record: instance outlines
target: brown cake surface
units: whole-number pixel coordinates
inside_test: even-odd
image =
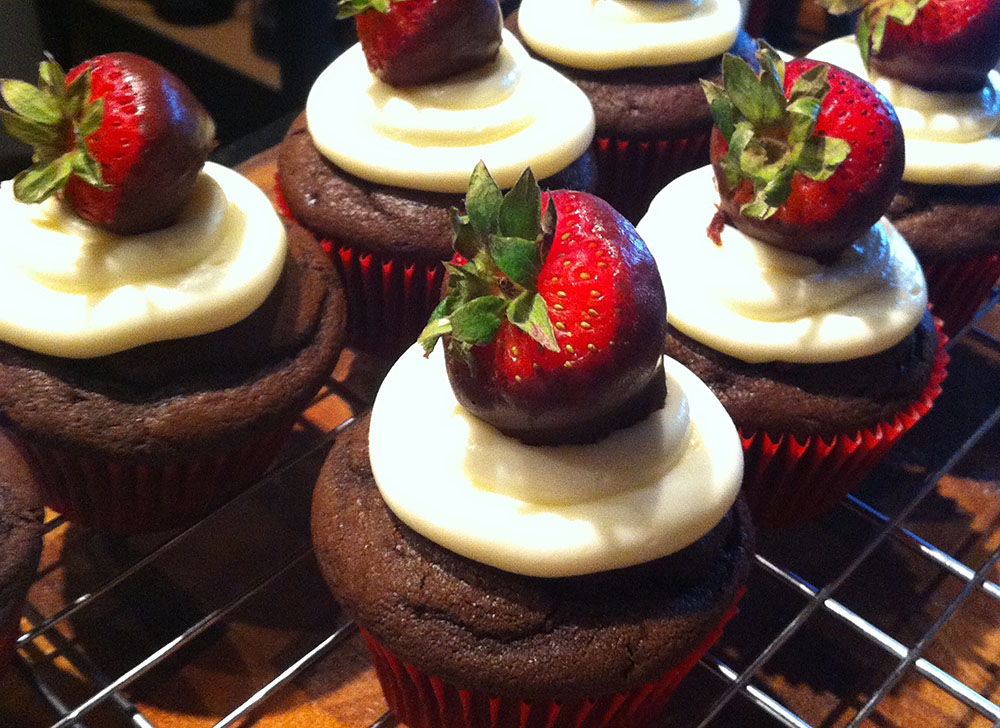
[[[1000,252],[1000,184],[977,186],[923,185],[903,182],[900,186],[887,215],[911,246],[922,264],[963,261]]]
[[[746,578],[751,549],[748,520],[742,501],[707,535],[681,552],[643,565],[587,576],[549,579],[516,575],[464,558],[420,536],[393,516],[382,501],[371,474],[368,450],[368,422],[366,417],[340,436],[321,473],[314,496],[312,524],[317,560],[336,598],[370,634],[398,658],[459,687],[486,691],[491,694],[568,699],[602,694],[646,684],[673,667],[702,642],[728,611]]]
[[[842,362],[823,364],[796,364],[777,362],[751,364],[714,350],[673,329],[667,336],[667,353],[693,371],[718,397],[738,427],[747,434],[757,431],[794,434],[801,437],[850,433],[890,420],[917,400],[928,384],[937,349],[938,337],[931,315],[926,312],[914,331],[890,349],[875,355]]]
[[[116,354],[90,359],[68,359],[44,355],[0,342],[0,425],[68,451],[162,458],[208,451],[229,440],[271,429],[303,408],[332,370],[340,351],[345,323],[345,302],[340,277],[310,235],[291,230],[285,267],[272,293],[252,315],[232,326],[204,335],[150,344]]]
[[[305,227],[321,237],[341,244],[357,246],[364,251],[432,262],[450,259],[453,253],[449,210],[453,207],[464,210],[464,195],[426,192],[376,184],[352,175],[325,158],[314,145],[303,112],[293,123],[279,151],[278,176],[282,194],[293,217]],[[585,154],[559,173],[538,182],[543,189],[569,189],[591,191],[595,188],[594,166],[590,153]]]
[[[0,435],[0,631],[18,619],[23,601],[35,574],[42,547],[42,528],[43,508],[38,490],[25,463],[9,440]]]
[[[586,94],[594,109],[597,137],[641,139],[667,139],[684,138],[707,132],[713,124],[710,109],[700,82],[702,78],[721,83],[721,55],[693,63],[664,66],[626,68],[607,71],[594,71],[573,68],[555,63],[532,52],[519,33],[516,10],[504,22],[532,54],[570,79]],[[729,52],[749,60],[753,58],[757,46],[742,29]]]

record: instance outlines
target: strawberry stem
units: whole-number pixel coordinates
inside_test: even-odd
[[[908,26],[914,21],[920,9],[927,5],[930,0],[818,0],[819,4],[834,16],[861,11],[857,24],[856,38],[865,68],[869,67],[870,53],[878,54],[881,49],[887,22],[891,20],[903,26]]]

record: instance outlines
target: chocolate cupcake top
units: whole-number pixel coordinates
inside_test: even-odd
[[[27,466],[16,449],[6,437],[0,436],[0,626],[7,626],[18,614],[37,567],[42,547],[42,527],[43,509],[41,499]]]
[[[300,231],[289,237],[289,254],[275,287],[262,305],[247,318],[221,330],[197,336],[152,343],[115,354],[87,359],[70,359],[45,355],[0,342],[0,421],[62,447],[92,448],[121,455],[141,453],[153,458],[212,448],[217,439],[242,430],[271,427],[305,404],[331,370],[339,352],[345,324],[345,307],[342,286],[326,255],[306,232]]]
[[[413,532],[389,512],[376,489],[369,466],[367,421],[363,420],[340,437],[321,474],[313,504],[313,532],[318,562],[336,597],[370,633],[400,659],[421,665],[426,671],[454,683],[500,695],[541,696],[569,699],[630,688],[648,682],[678,663],[708,635],[729,609],[745,578],[750,548],[748,519],[741,503],[702,539],[673,556],[631,568],[582,577],[547,579],[512,574],[462,557]]]

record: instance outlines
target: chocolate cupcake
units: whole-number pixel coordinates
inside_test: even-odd
[[[595,183],[587,150],[593,135],[593,113],[583,93],[553,71],[530,58],[514,37],[501,33],[501,15],[496,0],[478,0],[474,3],[390,4],[384,14],[371,7],[356,15],[360,43],[346,51],[319,76],[310,93],[304,116],[295,122],[280,150],[278,181],[284,212],[315,235],[341,269],[348,291],[352,345],[394,357],[413,342],[437,301],[444,272],[442,262],[450,257],[449,208],[460,207],[470,170],[483,159],[504,188],[510,188],[527,165],[551,185],[592,189]],[[405,37],[405,42],[388,42],[395,32]],[[469,37],[480,39],[471,54]]]
[[[114,532],[156,531],[193,522],[254,481],[268,467],[297,416],[331,372],[339,354],[344,326],[344,296],[335,270],[307,235],[287,232],[263,192],[238,173],[204,160],[189,144],[195,134],[204,155],[212,145],[201,137],[212,125],[189,92],[177,92],[179,81],[151,62],[126,54],[99,57],[70,72],[65,92],[55,85],[64,77],[53,61],[43,63],[41,89],[32,93],[56,106],[78,95],[63,121],[90,144],[73,149],[72,173],[58,186],[48,184],[59,176],[37,166],[0,186],[0,214],[6,233],[0,251],[0,425],[22,451],[51,506],[73,520]],[[11,96],[16,111],[32,108]]]
[[[718,401],[689,370],[662,355],[666,303],[654,261],[630,224],[601,200],[584,193],[556,191],[543,196],[527,173],[503,200],[482,167],[475,171],[466,204],[471,214],[455,221],[456,247],[469,262],[451,267],[448,290],[419,341],[394,364],[381,386],[371,415],[339,440],[325,464],[315,491],[312,522],[317,558],[335,596],[361,625],[389,706],[404,723],[418,726],[535,725],[537,721],[641,728],[654,720],[678,682],[719,637],[742,592],[750,551],[749,522],[738,495],[743,460],[734,426]]]
[[[953,12],[971,12],[976,16],[940,29],[931,28],[940,16],[935,1],[919,12],[909,28],[889,20],[880,52],[871,52],[871,68],[866,70],[854,38],[846,37],[831,41],[814,50],[809,56],[840,65],[869,79],[896,108],[906,139],[906,165],[901,186],[886,215],[906,238],[923,266],[934,313],[944,321],[944,331],[952,336],[965,326],[987,298],[1000,273],[1000,108],[995,101],[1000,91],[1000,74],[992,69],[1000,58],[1000,12],[993,3],[985,3]]]
[[[15,642],[20,632],[20,620],[24,600],[36,572],[42,548],[42,526],[43,510],[40,496],[28,469],[16,450],[6,438],[0,435],[0,674],[6,668],[15,648]]]
[[[775,169],[753,165],[752,152],[763,130],[741,114],[721,115],[729,134],[749,151],[734,160],[721,130],[713,138],[713,164],[680,177],[660,193],[637,228],[661,264],[664,286],[670,295],[668,352],[696,372],[720,398],[741,431],[747,462],[743,486],[756,522],[775,527],[814,518],[836,504],[930,407],[944,377],[943,341],[927,311],[926,285],[916,257],[892,225],[879,217],[889,203],[902,170],[902,135],[891,108],[866,82],[846,72],[800,59],[784,66],[767,50],[761,52],[762,73],[754,84],[748,68],[726,76],[726,87],[710,90],[722,108],[734,94],[773,94],[765,105],[795,115],[793,103],[776,95],[793,93],[800,100],[813,88],[820,110],[812,128],[793,118],[800,145],[783,159],[803,160],[814,151],[821,153],[788,175],[788,195],[782,200],[756,174],[770,175]],[[738,139],[736,128],[751,129],[755,137]],[[831,159],[829,153],[839,141],[845,144]],[[807,140],[814,135],[823,141],[812,148]]]
[[[593,149],[598,163],[598,194],[634,223],[640,219],[655,194],[674,177],[707,163],[711,114],[701,86],[700,78],[719,79],[721,55],[726,51],[751,59],[754,48],[748,36],[740,30],[741,10],[739,0],[729,0],[703,5],[692,2],[654,4],[622,0],[587,4],[572,0],[526,0],[506,21],[507,27],[516,32],[530,51],[578,85],[594,106],[596,129]]]

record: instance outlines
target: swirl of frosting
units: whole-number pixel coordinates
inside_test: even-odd
[[[717,192],[712,168],[707,166],[679,177],[660,192],[636,228],[660,263],[659,267],[669,302],[668,319],[678,330],[716,350],[748,362],[826,363],[854,359],[884,351],[899,342],[914,329],[927,307],[927,292],[923,273],[908,245],[887,220],[880,221],[830,265],[765,244],[726,224],[718,246],[706,233],[716,211]]]
[[[36,206],[16,201],[11,181],[0,184],[0,215],[6,230],[0,249],[0,340],[43,354],[72,358],[98,357],[156,341],[194,336],[230,326],[254,312],[269,294],[283,269],[286,252],[285,229],[262,191],[236,172],[209,162],[200,174],[192,197],[174,226],[130,237],[113,234],[85,222],[55,196]]]
[[[527,45],[539,55],[561,65],[588,70],[611,70],[629,67],[676,65],[704,60],[723,54],[735,41],[740,27],[742,10],[740,0],[551,0],[523,0],[518,13],[518,27]]]
[[[966,93],[929,92],[865,70],[854,37],[843,37],[818,46],[809,56],[844,68],[870,81],[889,101],[895,109],[903,129],[906,143],[906,166],[903,177],[904,181],[922,184],[981,185],[1000,183],[1000,73],[992,70],[985,86],[978,92]]]
[[[510,572],[546,577],[571,576],[625,567],[675,553],[707,533],[725,515],[737,496],[743,473],[742,448],[734,424],[713,394],[692,373],[673,360],[665,359],[668,394],[666,406],[643,421],[591,445],[527,446],[467,413],[457,402],[449,384],[440,347],[426,360],[419,346],[413,346],[396,362],[381,386],[372,413],[370,428],[370,459],[375,480],[388,507],[412,529],[456,553]]]
[[[586,151],[594,134],[594,115],[588,99],[577,87],[549,67],[531,58],[516,39],[505,30],[498,58],[486,66],[437,83],[409,88],[395,88],[375,78],[369,71],[360,45],[355,45],[335,60],[315,81],[306,104],[309,131],[318,150],[339,167],[363,179],[382,184],[434,192],[463,193],[467,188],[470,171],[481,158],[501,187],[510,188],[529,165],[537,178],[545,178],[567,167]]]

